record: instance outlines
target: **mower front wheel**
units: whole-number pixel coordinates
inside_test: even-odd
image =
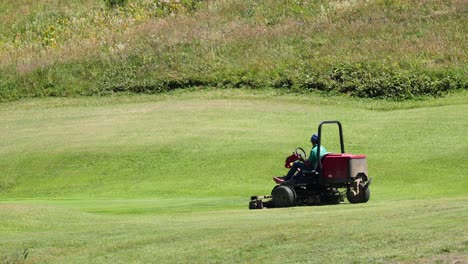
[[[282,185],[275,187],[272,191],[272,200],[274,207],[290,207],[295,205],[296,195],[296,193],[292,187],[283,185]]]

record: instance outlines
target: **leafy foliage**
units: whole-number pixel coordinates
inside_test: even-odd
[[[434,73],[422,71],[417,72],[413,71],[407,71],[381,65],[359,64],[351,65],[347,64],[343,64],[333,68],[330,75],[330,88],[341,93],[347,93],[357,97],[370,98],[410,99],[426,95],[433,96],[440,96],[451,90],[462,89],[467,89],[467,83],[461,79],[444,73]]]

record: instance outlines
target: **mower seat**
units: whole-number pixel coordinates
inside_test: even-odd
[[[296,185],[304,185],[313,183],[317,183],[319,180],[319,172],[316,167],[312,170],[302,170],[302,176],[294,176],[291,180],[289,184]],[[329,154],[331,154],[332,153],[327,153],[321,157],[321,161],[323,164],[324,157]]]
[[[320,180],[319,178],[320,172],[321,171],[317,170],[317,166],[312,170],[303,170],[302,173],[303,175],[299,177],[297,177],[296,182],[296,184],[313,184],[319,182]],[[333,154],[331,153],[327,153],[321,157],[321,161],[323,165],[324,159],[328,154]]]
[[[313,170],[304,170],[302,171],[305,176],[313,176],[318,174],[317,167],[318,163]],[[325,154],[321,157],[321,162],[323,165],[324,160],[327,155],[331,154],[333,153],[329,152]]]

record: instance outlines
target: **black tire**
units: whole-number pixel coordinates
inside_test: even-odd
[[[296,195],[295,190],[291,187],[282,185],[277,187],[272,190],[272,200],[274,207],[290,207],[295,205]]]
[[[367,203],[370,198],[370,189],[368,188],[364,189],[366,190],[361,191],[358,195],[354,195],[352,191],[349,188],[347,191],[347,198],[350,203]]]
[[[370,189],[368,188],[366,188],[362,196],[361,203],[367,203],[369,201],[370,197]]]

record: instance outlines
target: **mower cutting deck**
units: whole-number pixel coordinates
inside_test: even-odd
[[[302,205],[313,205],[336,204],[343,202],[345,196],[350,203],[366,203],[370,197],[370,191],[369,187],[373,178],[368,176],[366,155],[356,155],[345,153],[342,129],[342,124],[338,121],[324,121],[319,124],[318,131],[318,147],[317,156],[318,164],[315,170],[307,171],[303,171],[303,177],[294,176],[290,181],[277,184],[271,191],[271,195],[255,196],[250,197],[249,209],[288,207]],[[320,148],[322,129],[324,124],[338,124],[339,130],[341,154],[332,154],[320,155]],[[289,156],[286,160],[285,168],[290,168],[292,163],[299,159],[300,156],[305,157],[305,151],[301,148],[297,148],[293,155]]]

